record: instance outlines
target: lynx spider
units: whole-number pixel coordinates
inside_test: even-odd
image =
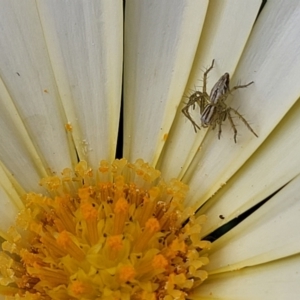
[[[211,90],[210,95],[206,93],[207,77],[208,73],[213,69],[214,63],[213,59],[211,66],[204,72],[203,79],[203,86],[202,91],[197,91],[192,94],[189,98],[188,103],[183,107],[182,112],[191,122],[196,133],[200,126],[194,121],[189,112],[189,108],[192,107],[194,111],[197,102],[200,109],[200,113],[201,127],[205,128],[210,126],[214,130],[218,124],[218,137],[220,140],[222,129],[222,124],[226,119],[228,117],[231,126],[234,132],[234,140],[236,144],[237,129],[235,125],[231,114],[232,112],[239,117],[249,130],[257,137],[258,136],[251,127],[244,117],[235,109],[225,104],[225,101],[229,95],[234,91],[241,88],[245,88],[252,84],[253,81],[247,84],[243,85],[237,85],[230,89],[229,85],[230,77],[228,73],[225,73],[216,83]]]

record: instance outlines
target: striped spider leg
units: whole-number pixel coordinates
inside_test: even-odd
[[[245,85],[241,85],[235,86],[231,89],[229,87],[230,77],[228,73],[225,73],[218,81],[214,86],[211,91],[210,98],[210,102],[205,108],[201,116],[201,126],[205,128],[206,127],[211,126],[213,130],[218,124],[218,137],[220,140],[222,129],[222,124],[228,116],[229,121],[234,132],[234,140],[236,144],[237,129],[233,121],[231,112],[238,116],[250,131],[257,137],[257,135],[243,116],[236,110],[226,105],[225,102],[229,94],[238,89],[247,87],[253,83],[253,81]]]
[[[210,98],[206,91],[207,76],[208,74],[212,69],[214,64],[214,60],[213,59],[211,66],[204,72],[203,77],[203,85],[202,92],[198,91],[194,92],[189,98],[189,100],[184,107],[183,106],[182,112],[185,116],[185,117],[189,119],[193,126],[195,131],[200,130],[200,126],[194,121],[189,112],[189,108],[192,107],[193,111],[195,108],[196,103],[197,103],[200,109],[200,114],[201,116],[204,111],[206,106],[210,103],[211,103]]]

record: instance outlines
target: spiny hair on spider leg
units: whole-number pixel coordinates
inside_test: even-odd
[[[194,90],[189,91],[189,95],[187,96],[188,95],[183,95],[182,98],[188,98],[186,99],[190,100],[191,96],[197,92],[198,92],[200,91],[196,89]],[[185,104],[187,104],[186,102]]]
[[[202,73],[204,73],[210,68],[214,68],[214,64],[215,60],[213,58],[211,65],[208,67],[201,67],[201,69],[200,69]]]
[[[239,112],[240,106],[237,108],[231,107],[231,109],[236,111],[237,112],[243,117],[245,118],[245,114]],[[240,119],[240,117],[236,114],[234,113],[232,116],[232,117]]]
[[[198,91],[202,88],[202,86],[198,86],[194,85],[194,89],[190,89],[192,93],[192,94]]]
[[[234,114],[236,113],[232,114],[232,118],[234,119],[241,120],[241,122],[242,122],[241,118],[236,114]],[[249,125],[250,125],[254,123],[248,120],[249,119],[246,120],[245,115],[246,114],[241,114],[240,112],[240,114],[247,122]],[[238,111],[237,109],[236,111]],[[237,124],[239,124],[238,122]]]
[[[187,105],[189,102],[190,96],[184,96],[182,97],[188,99],[186,103],[186,101],[183,101],[183,104]]]
[[[196,80],[199,81],[203,83],[203,79],[202,78],[200,79]],[[202,88],[204,86],[199,86],[199,88]]]

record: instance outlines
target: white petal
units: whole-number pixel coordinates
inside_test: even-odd
[[[261,265],[256,267],[252,267],[237,271],[210,276],[194,293],[191,299],[199,299],[250,300],[271,300],[294,299],[299,299],[300,289],[300,274],[299,270],[300,266],[300,256],[299,255],[280,260],[267,264]]]
[[[14,177],[23,188],[27,190],[34,190],[38,192],[39,188],[38,184],[40,177],[46,176],[47,173],[39,156],[30,138],[14,104],[7,91],[7,90],[2,81],[0,81],[0,138],[1,142],[0,145],[0,159],[6,167],[8,172]]]
[[[300,43],[296,42],[300,34],[299,18],[300,10],[300,1],[291,1],[288,6],[279,1],[271,1],[265,8],[256,23],[236,75],[244,83],[248,82],[253,79],[255,84],[237,93],[235,99],[239,98],[239,102],[233,101],[231,106],[237,108],[241,106],[240,113],[244,114],[260,138],[256,138],[242,123],[238,128],[241,135],[236,145],[232,140],[229,125],[223,127],[223,137],[220,142],[216,138],[217,132],[210,132],[205,139],[183,179],[190,184],[192,198],[191,201],[200,204],[204,202],[216,192],[245,162],[272,131],[300,96],[300,86],[297,81],[300,76]]]
[[[300,208],[300,176],[299,176],[286,186],[260,208],[230,231],[213,243],[212,248],[209,252],[210,263],[207,267],[210,273],[217,273],[231,270],[235,270],[254,265],[261,264],[278,259],[300,253],[300,230],[300,220],[299,216]]]
[[[25,192],[18,184],[18,183],[13,180],[12,179],[7,172],[7,171],[4,166],[0,164],[0,185],[10,199],[11,203],[17,208],[20,209],[24,207],[24,205],[21,199]]]
[[[0,164],[0,205],[1,209],[0,228],[0,236],[6,239],[6,233],[9,228],[14,222],[19,210],[23,208],[23,204],[20,199],[20,196],[8,177],[3,167]]]
[[[225,72],[233,73],[237,65],[248,39],[262,1],[255,1],[239,0],[237,1],[211,1],[209,5],[200,39],[192,70],[185,93],[186,96],[191,94],[195,89],[200,90],[203,84],[202,81],[204,69],[209,67],[213,59],[215,59],[214,69],[209,74],[208,83],[208,90],[209,92],[213,85]],[[165,178],[182,177],[199,148],[206,131],[202,129],[196,134],[189,120],[180,112],[184,104],[183,102],[178,111],[168,138],[168,142],[165,147],[159,162],[159,169],[162,171]],[[198,107],[195,111],[189,110],[195,120],[198,124],[200,119]]]
[[[173,0],[156,2],[146,1],[126,1],[125,20],[125,66],[124,77],[125,95],[124,110],[125,114],[124,135],[125,142],[124,147],[124,156],[132,161],[140,157],[155,165],[165,142],[186,85],[196,50],[207,7],[208,1]]]
[[[298,101],[271,134],[263,144],[254,154],[217,194],[205,204],[200,213],[205,213],[209,220],[204,224],[202,234],[206,235],[221,225],[231,220],[269,196],[288,182],[300,173],[300,117],[300,101]],[[225,219],[220,219],[219,215],[223,215]]]
[[[87,160],[93,167],[97,167],[101,159],[114,160],[119,122],[122,76],[123,36],[123,12],[122,1],[76,1],[72,2],[66,1],[38,1],[38,6],[49,54],[58,88],[68,122],[72,125],[72,135],[79,158]]]
[[[6,208],[1,210],[0,227],[0,236],[4,238],[8,238],[7,237],[6,233],[9,228],[14,222],[19,210],[16,206],[13,205],[10,198],[6,193],[4,189],[0,185],[0,204],[2,208],[4,207]]]
[[[55,81],[53,74],[43,33],[40,22],[40,18],[36,6],[35,1],[29,0],[25,2],[11,1],[6,1],[2,3],[0,13],[0,27],[2,28],[0,38],[0,47],[1,51],[0,62],[1,76],[5,86],[14,103],[19,114],[43,162],[46,169],[50,171],[60,171],[63,167],[71,165],[70,155],[70,151],[65,131],[63,113],[60,103]],[[24,170],[22,176],[32,176]],[[10,161],[5,161],[9,169]],[[10,139],[14,139],[13,135]]]

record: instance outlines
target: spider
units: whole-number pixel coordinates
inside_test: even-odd
[[[257,137],[258,136],[251,127],[244,117],[235,109],[226,105],[225,101],[230,93],[238,89],[247,87],[253,83],[253,81],[247,84],[243,85],[237,85],[230,89],[229,85],[230,81],[230,77],[228,73],[225,73],[216,83],[211,90],[210,95],[208,95],[206,91],[207,77],[208,74],[212,69],[214,65],[214,59],[211,65],[204,73],[203,78],[203,85],[202,92],[198,91],[194,92],[189,98],[189,100],[182,110],[182,113],[190,120],[194,127],[196,133],[200,126],[194,121],[189,112],[190,107],[195,108],[196,102],[200,108],[200,113],[201,127],[205,128],[210,126],[214,130],[218,124],[218,137],[220,140],[222,129],[222,124],[228,116],[229,121],[234,132],[234,140],[236,144],[237,130],[232,117],[232,113],[238,116],[250,131]]]

